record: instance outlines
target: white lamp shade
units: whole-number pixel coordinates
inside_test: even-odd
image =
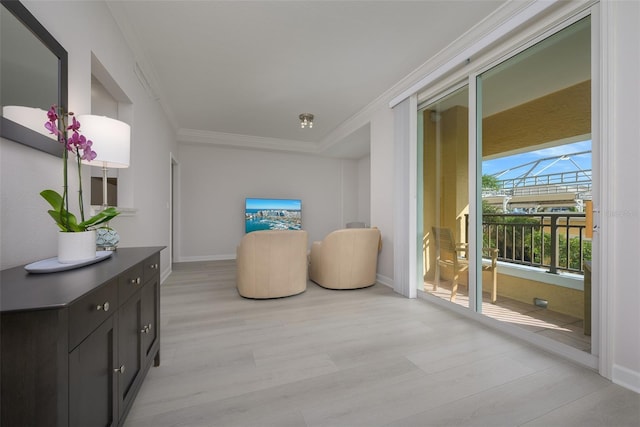
[[[111,168],[125,168],[129,167],[130,161],[130,126],[123,122],[103,116],[87,115],[81,115],[76,117],[80,125],[80,133],[93,142],[92,150],[96,152],[97,156],[93,161],[83,161],[84,164],[95,166]]]
[[[47,111],[39,108],[20,106],[3,106],[2,111],[2,115],[6,118],[27,128],[31,129],[52,139],[57,142],[57,136],[49,132],[44,125],[48,120],[47,115]]]

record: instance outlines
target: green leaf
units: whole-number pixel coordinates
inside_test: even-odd
[[[85,231],[81,224],[78,224],[76,217],[63,207],[63,197],[58,193],[52,190],[43,190],[40,194],[51,206],[53,209],[48,211],[49,215],[54,219],[61,231],[70,232],[78,232]]]
[[[54,220],[57,224],[61,231],[67,231],[66,227],[64,227],[60,221],[60,212],[52,210],[49,210],[48,212],[49,214]]]
[[[61,211],[63,207],[63,199],[61,195],[56,192],[52,190],[43,190],[40,194],[52,207],[55,211]]]
[[[72,214],[65,210],[61,211],[49,210],[48,212],[51,217],[55,220],[61,231],[69,231],[73,232],[86,231],[77,222],[76,217]]]
[[[79,224],[79,225],[85,229],[96,226],[109,221],[120,213],[113,207],[109,207],[90,218]]]

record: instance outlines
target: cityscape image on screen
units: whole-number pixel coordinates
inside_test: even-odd
[[[295,199],[252,198],[247,198],[245,204],[245,232],[248,233],[259,230],[301,230],[301,199]]]

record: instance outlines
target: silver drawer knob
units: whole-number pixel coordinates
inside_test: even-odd
[[[158,269],[159,265],[156,263],[150,265],[150,269]]]
[[[141,279],[142,278],[138,277],[134,279],[129,280],[131,281],[129,282],[134,285],[139,285],[141,283]]]
[[[118,368],[116,368],[115,367],[114,372],[122,374],[125,372],[125,367],[126,366],[122,365]]]
[[[108,301],[101,304],[100,304],[96,306],[96,310],[100,311],[102,310],[106,312],[109,310],[110,306]]]

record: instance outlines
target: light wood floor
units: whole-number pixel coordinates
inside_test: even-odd
[[[290,298],[258,301],[240,298],[235,289],[235,263],[231,261],[174,264],[173,273],[161,288],[161,367],[151,368],[128,417],[126,426],[495,426],[640,426],[640,395],[613,384],[596,373],[484,327],[423,300],[403,298],[381,284],[355,291],[329,291],[309,282],[307,292]]]

